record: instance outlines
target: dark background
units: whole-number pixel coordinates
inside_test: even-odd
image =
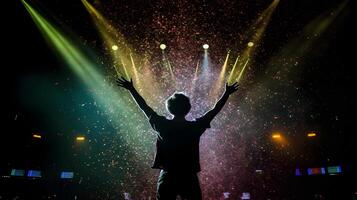
[[[1,117],[2,126],[1,143],[1,158],[0,171],[1,175],[7,174],[11,168],[40,168],[49,171],[55,171],[66,164],[54,157],[60,151],[71,153],[72,140],[60,133],[48,134],[49,130],[42,116],[28,108],[22,99],[24,87],[31,96],[32,85],[23,85],[27,77],[45,77],[61,81],[69,79],[76,81],[74,76],[67,71],[50,49],[20,1],[14,1],[3,7],[5,15],[2,20],[2,44],[2,75],[1,82],[3,94],[1,98],[3,109]],[[312,50],[308,66],[303,69],[301,86],[305,97],[311,100],[312,107],[308,113],[312,113],[316,116],[306,123],[319,127],[323,134],[319,135],[314,144],[306,144],[306,154],[310,154],[309,163],[316,163],[316,166],[331,163],[342,165],[345,170],[344,179],[327,180],[303,179],[290,181],[292,187],[307,187],[306,184],[326,184],[331,180],[331,185],[326,187],[345,188],[349,193],[357,189],[355,184],[356,170],[356,157],[355,108],[356,104],[355,85],[355,39],[352,0],[347,5],[349,12],[345,13],[346,17],[335,24],[328,30],[324,37],[329,38],[324,51]],[[338,5],[338,0],[281,0],[281,1],[264,36],[263,52],[257,56],[257,62],[263,63],[272,55],[290,38],[298,35],[303,26],[319,14]],[[256,12],[268,4],[257,1],[237,1],[235,5],[242,5],[248,9],[238,17],[238,21],[232,23],[237,25],[226,27],[222,21],[235,19],[224,14],[224,10],[217,9],[216,1],[193,1],[192,4],[199,8],[210,13],[216,13],[203,18],[199,17],[201,29],[206,29],[208,33],[201,40],[209,39],[216,32],[219,37],[231,40],[231,32],[238,32],[256,16]],[[91,41],[100,39],[80,1],[53,0],[51,1],[28,1],[40,8],[51,13],[72,30],[86,40]],[[132,11],[122,14],[121,18],[117,19],[115,13],[109,13],[120,26],[127,27],[123,31],[128,40],[135,44],[139,38],[146,37],[151,27],[132,34],[135,25],[145,24],[145,18],[151,15],[159,1],[113,1],[107,4],[117,5],[118,12],[128,10]],[[36,132],[45,133],[49,137],[44,141],[34,141],[31,135]],[[91,44],[95,48],[101,48],[100,42]],[[296,161],[302,167],[306,161],[297,159]],[[43,95],[46,102],[52,100],[45,98],[47,92],[44,87]],[[160,11],[169,13],[174,11],[167,8]],[[340,199],[334,193],[329,199]],[[349,184],[346,180],[355,180]],[[69,163],[74,162],[67,157]],[[339,181],[340,185],[333,185]]]

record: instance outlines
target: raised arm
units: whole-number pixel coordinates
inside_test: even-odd
[[[226,83],[225,91],[223,95],[221,97],[217,102],[212,110],[209,111],[202,117],[203,119],[208,121],[208,122],[212,121],[215,116],[219,113],[227,101],[230,95],[237,91],[238,89],[238,83],[236,82],[231,85],[228,85],[228,83]]]
[[[130,92],[132,96],[140,108],[145,114],[149,119],[154,113],[155,113],[151,107],[149,107],[144,99],[137,91],[133,85],[133,82],[131,78],[130,81],[127,80],[123,77],[121,77],[117,79],[117,85],[126,89]]]

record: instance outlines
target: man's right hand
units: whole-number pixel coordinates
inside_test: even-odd
[[[235,82],[231,85],[228,85],[228,83],[226,83],[225,92],[226,94],[230,95],[237,91],[239,86],[237,82]]]
[[[131,78],[130,81],[126,80],[125,78],[121,76],[121,77],[116,80],[118,86],[122,87],[128,90],[130,90],[134,89],[133,82]]]

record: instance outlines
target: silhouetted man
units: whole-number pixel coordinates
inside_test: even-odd
[[[117,84],[130,92],[138,105],[148,118],[153,129],[157,132],[156,153],[155,159],[152,168],[161,169],[157,185],[157,200],[175,200],[178,194],[182,199],[193,200],[202,200],[202,195],[197,174],[200,170],[199,155],[199,143],[200,137],[208,127],[210,129],[210,123],[215,116],[219,113],[228,99],[228,97],[238,89],[237,82],[230,86],[226,83],[225,92],[215,105],[213,109],[194,121],[186,121],[185,116],[190,112],[191,106],[189,98],[182,93],[175,93],[167,100],[166,105],[169,112],[174,116],[173,119],[168,119],[163,116],[158,115],[151,107],[149,107],[141,95],[136,90],[131,79],[129,82],[122,77],[117,80]]]

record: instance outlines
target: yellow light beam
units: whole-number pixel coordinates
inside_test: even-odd
[[[233,66],[231,71],[227,82],[229,83],[227,84],[232,84],[233,75],[235,74],[235,70],[240,57],[239,55],[238,55]]]
[[[280,0],[274,0],[262,13],[251,27],[247,32],[247,35],[252,35],[250,40],[248,44],[242,52],[240,57],[242,61],[247,60],[250,58],[248,57],[254,56],[254,52],[265,31],[268,24]],[[230,76],[227,83],[232,84],[233,79],[234,80],[240,80],[240,77],[235,77],[236,75],[235,71],[236,63],[232,70]],[[238,74],[238,76],[242,76],[243,69],[242,69],[240,74]]]
[[[122,51],[125,46],[125,44],[124,36],[114,28],[114,26],[109,23],[106,19],[106,18],[101,15],[87,0],[82,0],[82,2],[85,7],[90,14],[96,25],[99,31],[103,34],[102,36],[110,40],[105,42],[109,42],[109,47],[116,46],[119,48],[115,48],[119,51]],[[120,44],[124,44],[124,45],[118,45]]]
[[[195,88],[196,82],[198,78],[198,71],[200,62],[198,59],[196,66],[194,76],[192,81],[191,90],[191,95],[193,98]]]
[[[122,45],[118,46],[118,44],[125,44],[122,34],[118,33],[117,32],[113,27],[96,9],[89,3],[85,0],[82,0],[82,2],[85,7],[91,16],[102,36],[109,47],[113,50],[112,54],[117,54],[118,51],[120,55],[121,54],[122,54],[123,49]]]
[[[256,46],[257,43],[261,38],[275,10],[280,0],[274,0],[262,13],[259,17],[251,27],[251,29],[247,32],[253,36],[248,44],[249,49],[252,49],[253,45]]]
[[[125,39],[124,35],[118,30],[115,27],[110,21],[105,18],[103,14],[99,11],[86,0],[82,0],[82,2],[89,13],[94,23],[104,42],[110,51],[112,60],[114,64],[118,63],[119,65],[113,65],[118,67],[121,74],[123,74],[128,80],[130,76],[135,82],[136,86],[145,98],[150,99],[154,88],[155,92],[161,91],[161,87],[159,86],[151,68],[150,64],[146,64],[142,65],[142,63],[145,63],[145,59],[140,55],[135,54],[134,49]],[[167,67],[170,68],[170,75],[174,81],[174,72],[172,69],[171,63],[168,63]],[[142,78],[145,73],[145,84],[143,84]],[[116,50],[112,50],[113,45],[117,46]],[[138,66],[140,63],[140,67]]]
[[[130,74],[126,66],[132,65],[133,67],[131,71],[135,75],[134,80],[138,81],[139,80],[137,68],[136,68],[135,64],[133,65],[133,56],[129,47],[124,38],[123,34],[116,30],[113,25],[106,20],[101,14],[101,13],[96,10],[87,0],[82,0],[83,4],[91,16],[93,20],[105,43],[112,49],[111,53],[112,59],[114,63],[121,63],[122,69],[116,69],[116,71],[119,76],[125,75],[127,79],[130,79]],[[141,84],[137,82],[137,86]],[[117,64],[113,66],[118,67]]]
[[[236,80],[239,84],[240,81],[242,76],[249,61],[249,58],[248,58],[243,67],[239,74],[238,78]]]
[[[166,62],[167,60],[168,69],[169,67],[171,77],[173,81],[176,81],[173,71],[170,61],[167,59]]]
[[[175,78],[171,64],[164,51],[162,51],[163,61],[164,66],[169,70],[172,80],[175,80]],[[162,43],[160,46],[161,49],[161,45],[163,45]],[[166,49],[166,44],[165,47]]]
[[[223,65],[222,66],[221,71],[217,80],[216,84],[214,84],[214,87],[211,93],[213,93],[209,96],[213,97],[216,97],[220,88],[221,88],[224,82],[225,77],[226,73],[226,69],[227,67],[230,54],[230,51],[228,51]]]
[[[327,31],[328,31],[331,25],[334,21],[341,13],[346,6],[348,0],[346,0],[340,4],[337,8],[330,9],[323,13],[318,16],[306,25],[298,36],[290,40],[290,42],[278,53],[273,57],[270,60],[267,64],[267,69],[265,72],[265,74],[269,75],[264,77],[265,86],[269,88],[275,82],[272,82],[270,77],[274,77],[280,71],[282,67],[286,65],[281,58],[284,58],[285,61],[290,59],[300,63],[304,61],[309,55],[310,57],[311,48],[318,43],[321,38],[320,35]],[[290,82],[293,77],[299,77],[301,72],[299,67],[295,67],[290,70],[283,76],[279,76],[288,78]],[[261,92],[259,88],[254,88],[251,94]],[[285,78],[284,81],[288,81]]]
[[[123,67],[127,80],[131,79],[130,78],[130,77],[127,70],[125,63],[124,63],[122,58],[119,58],[120,61]]]
[[[119,77],[121,76],[120,70],[118,68],[116,64],[114,64],[114,68],[116,72]]]
[[[221,80],[223,80],[225,75],[228,62],[229,56],[230,56],[230,52],[229,50],[226,56],[225,60],[220,73],[219,78]]]
[[[130,58],[132,66],[133,71],[134,73],[135,79],[137,84],[140,85],[139,77],[138,76],[138,72],[135,64],[134,59],[132,55],[132,53],[130,53]]]

